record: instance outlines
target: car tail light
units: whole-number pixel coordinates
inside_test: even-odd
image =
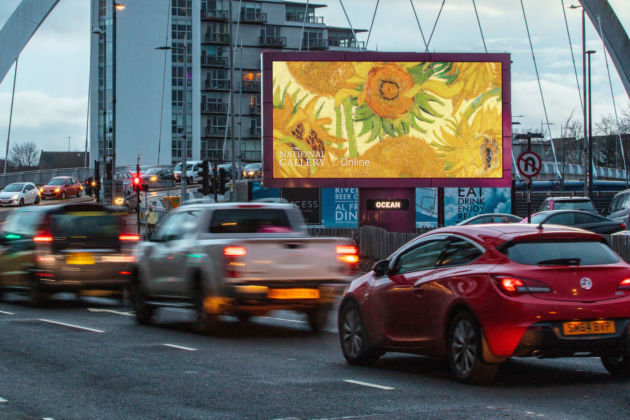
[[[44,243],[52,242],[54,240],[53,239],[52,235],[45,233],[38,233],[33,237],[33,241],[35,242]]]
[[[495,280],[500,290],[509,295],[514,295],[528,293],[546,293],[552,290],[543,282],[531,280],[525,280],[520,278],[508,276],[494,276]]]
[[[224,248],[224,255],[227,256],[245,256],[246,254],[246,250],[244,247],[236,246],[229,246]]]
[[[621,229],[624,230],[626,229],[626,225],[625,223],[621,223],[620,226]]]
[[[622,280],[619,285],[618,288],[619,289],[630,289],[630,278],[625,278],[627,279]]]
[[[239,267],[242,267],[246,264],[240,261],[239,262],[239,257],[244,257],[247,253],[245,247],[239,246],[229,246],[224,248],[225,264],[225,276],[229,278],[236,278],[240,277]]]
[[[358,250],[356,246],[352,245],[341,245],[336,247],[337,260],[351,264],[355,264],[359,262]]]
[[[119,236],[119,240],[122,241],[138,241],[141,239],[140,235],[134,234],[120,234]]]

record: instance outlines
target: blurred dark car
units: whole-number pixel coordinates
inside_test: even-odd
[[[80,197],[83,191],[83,186],[75,177],[69,176],[60,176],[53,178],[46,184],[39,189],[41,199],[46,199],[50,198],[57,199],[65,199],[68,197],[73,196]]]
[[[538,210],[539,212],[549,210],[582,210],[594,213],[598,213],[593,203],[589,197],[547,197],[541,204]]]
[[[500,223],[519,223],[522,219],[521,217],[510,214],[502,213],[488,213],[486,214],[480,214],[457,223],[457,225],[485,224]]]
[[[249,179],[262,178],[262,163],[256,162],[258,163],[250,163],[246,165],[243,169],[242,175],[243,179]]]
[[[172,167],[159,167],[154,167],[148,168],[144,170],[140,177],[142,181],[148,183],[161,181],[168,180],[174,180],[174,172]]]
[[[73,292],[80,293],[85,290],[108,290],[121,297],[130,275],[133,261],[132,247],[141,238],[136,233],[127,233],[122,212],[114,208],[90,203],[21,208],[8,216],[0,232],[0,296],[7,291],[18,291],[28,295],[30,303],[35,306],[42,304],[54,292]]]
[[[230,180],[232,179],[232,163],[225,163],[217,166],[217,169],[220,171],[222,168],[226,173],[227,179]],[[236,172],[237,176],[240,171],[241,173],[243,169],[239,162],[235,163]]]
[[[606,217],[586,211],[578,210],[557,210],[553,211],[544,211],[531,215],[531,224],[545,225],[550,224],[569,226],[580,228],[602,234],[611,234],[626,229],[625,223],[615,221]],[[527,223],[527,218],[525,218],[519,223]]]

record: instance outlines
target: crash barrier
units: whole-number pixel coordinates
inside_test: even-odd
[[[0,189],[5,186],[14,182],[31,182],[37,185],[45,185],[51,178],[59,176],[72,176],[77,178],[81,181],[93,175],[92,171],[88,168],[63,168],[61,169],[50,169],[19,172],[12,172],[0,175]]]

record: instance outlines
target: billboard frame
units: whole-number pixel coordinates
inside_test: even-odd
[[[457,187],[461,186],[480,187],[510,187],[512,182],[512,160],[511,156],[512,138],[511,94],[510,77],[511,60],[509,53],[424,53],[402,52],[349,52],[337,51],[315,52],[285,52],[262,50],[262,123],[263,177],[265,185],[269,187],[309,188],[316,187],[348,187],[371,188],[404,187],[414,188],[419,187]],[[500,62],[502,66],[502,162],[503,177],[499,178],[273,178],[273,65],[275,61],[346,61],[391,62]]]

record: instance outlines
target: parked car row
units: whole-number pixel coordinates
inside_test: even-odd
[[[80,197],[84,189],[83,185],[76,177],[68,176],[53,177],[48,183],[38,188],[33,182],[20,182],[12,183],[4,187],[0,193],[0,206],[22,206],[30,204],[37,205],[41,200],[48,199],[65,199],[69,197]]]

